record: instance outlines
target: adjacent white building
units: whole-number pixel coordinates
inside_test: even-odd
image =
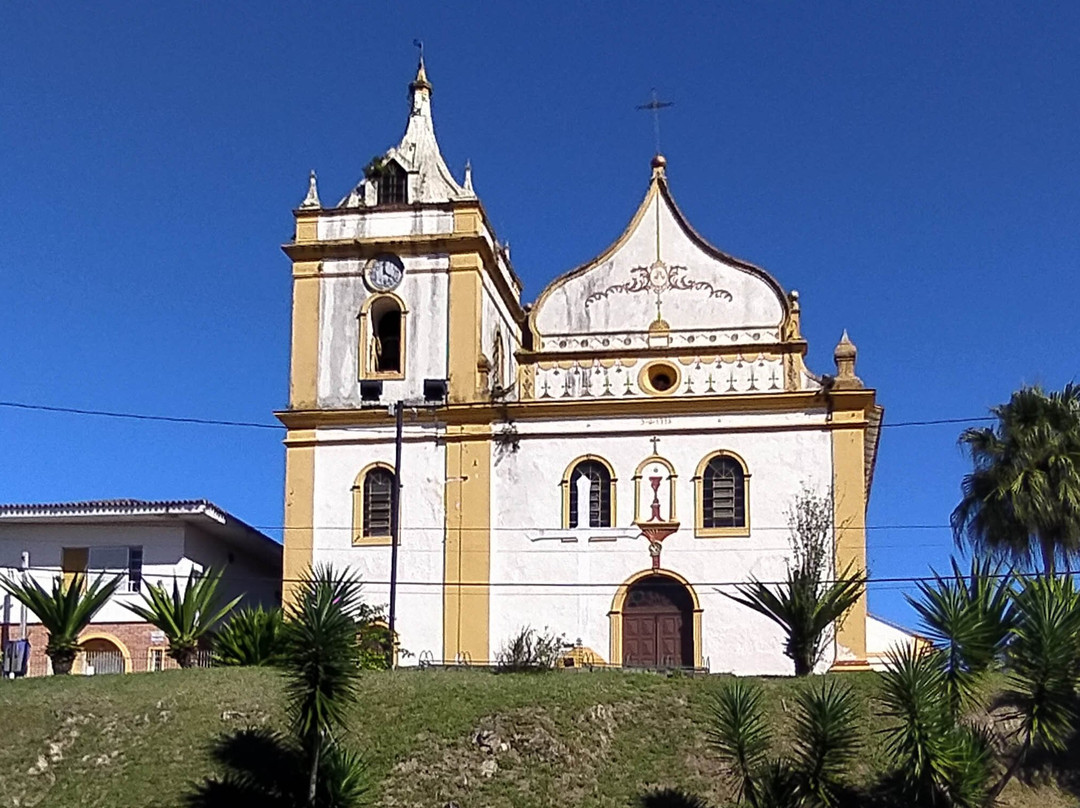
[[[209,569],[224,571],[220,594],[225,601],[242,595],[242,605],[280,605],[282,545],[206,500],[163,501],[107,500],[69,503],[0,505],[0,573],[18,579],[25,571],[48,590],[57,576],[69,578],[77,573],[123,577],[120,589],[101,609],[81,638],[86,653],[76,663],[76,672],[86,672],[96,658],[99,671],[122,672],[157,670],[170,665],[165,637],[124,606],[143,602],[142,594],[148,583],[171,587],[175,579],[183,586],[192,570],[198,575]],[[26,623],[32,650],[29,674],[39,676],[49,671],[44,652],[47,637],[32,612],[27,612]],[[19,638],[22,631],[22,606],[5,594],[0,626],[4,643]]]
[[[400,642],[417,660],[488,662],[521,626],[547,627],[581,643],[576,657],[615,665],[687,666],[740,673],[790,673],[779,628],[724,596],[736,581],[781,579],[789,557],[787,510],[805,487],[829,498],[834,513],[836,569],[865,567],[865,517],[883,411],[855,372],[856,349],[845,333],[835,350],[836,368],[826,377],[806,368],[798,293],[786,291],[767,271],[715,249],[692,228],[673,200],[663,156],[653,157],[642,205],[617,241],[592,260],[552,280],[532,305],[521,304],[521,283],[474,190],[468,165],[459,183],[438,151],[431,115],[431,87],[422,64],[410,88],[411,106],[405,134],[336,206],[322,206],[313,173],[308,195],[296,212],[295,240],[285,246],[294,277],[290,406],[278,416],[287,427],[285,592],[313,565],[327,563],[359,572],[375,602],[389,602],[391,491],[400,478],[401,508],[396,621]],[[844,621],[824,666],[865,668],[873,653],[864,598]],[[394,402],[424,402],[426,380],[448,380],[448,395],[437,408],[406,408],[400,468],[395,470]]]

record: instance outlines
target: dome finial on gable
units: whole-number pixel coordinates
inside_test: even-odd
[[[663,155],[658,152],[654,156],[651,161],[652,173],[653,177],[665,177],[666,159]]]

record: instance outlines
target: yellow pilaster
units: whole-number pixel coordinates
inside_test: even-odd
[[[307,573],[313,561],[314,488],[315,430],[290,430],[286,438],[285,522],[283,558],[283,603],[289,604],[300,579]]]
[[[290,409],[313,409],[317,407],[317,389],[319,325],[319,287],[318,262],[314,261],[295,262],[293,269],[294,282],[293,297],[290,384]]]
[[[833,412],[834,428],[832,432],[834,519],[836,534],[835,571],[838,576],[850,566],[853,572],[866,572],[866,541],[865,516],[867,507],[864,445],[866,422],[863,410]],[[849,669],[866,667],[866,637],[867,597],[865,591],[859,600],[845,616],[836,638],[841,658],[837,667]]]
[[[482,305],[482,259],[478,253],[466,253],[450,256],[450,269],[448,299],[449,319],[448,349],[449,363],[449,402],[454,403],[466,403],[476,400],[479,390],[479,376],[478,361],[481,355],[483,310]]]
[[[491,431],[487,425],[449,426],[446,438],[446,536],[444,564],[444,608],[443,655],[446,662],[462,658],[474,663],[490,661],[489,619],[490,615],[490,549]]]

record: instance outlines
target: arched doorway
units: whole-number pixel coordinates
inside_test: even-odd
[[[649,575],[634,582],[628,587],[622,607],[622,665],[629,667],[691,667],[695,666],[694,629],[695,603],[689,591],[681,582],[663,575]]]
[[[82,673],[87,674],[99,675],[108,674],[121,674],[128,670],[126,655],[119,645],[111,639],[103,637],[94,637],[82,642]]]

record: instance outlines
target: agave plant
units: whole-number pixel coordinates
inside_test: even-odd
[[[1000,567],[987,560],[972,559],[969,573],[965,576],[954,558],[951,562],[953,575],[947,578],[935,573],[933,582],[919,581],[917,585],[922,599],[906,598],[920,616],[923,629],[943,655],[940,659],[944,665],[945,684],[953,713],[957,715],[975,702],[978,688],[984,674],[1003,661],[1004,653],[1016,621],[1016,614],[1012,602],[1012,573],[1000,573]]]
[[[730,767],[739,800],[744,800],[754,808],[832,808],[850,803],[852,791],[847,781],[847,772],[859,749],[858,702],[850,688],[831,682],[804,689],[797,695],[793,750],[788,758],[769,758],[772,736],[766,714],[764,692],[760,686],[737,680],[718,694],[713,709],[714,724],[708,734],[708,740]]]
[[[199,576],[192,570],[182,591],[174,578],[171,595],[162,584],[149,585],[143,595],[145,605],[126,604],[127,608],[164,633],[169,642],[169,654],[183,668],[189,668],[195,664],[200,643],[211,638],[218,622],[234,608],[241,596],[219,607],[218,589],[223,574],[208,568],[203,576]]]
[[[235,612],[216,634],[214,638],[214,659],[217,664],[225,666],[264,666],[277,664],[281,659],[283,616],[281,608],[264,609],[260,606],[253,609],[243,609]]]
[[[51,661],[54,675],[68,675],[79,651],[78,636],[89,624],[95,614],[116,591],[122,578],[116,577],[106,580],[100,575],[87,586],[85,574],[78,573],[65,586],[60,577],[54,578],[51,591],[47,591],[34,579],[25,573],[20,582],[6,577],[0,579],[0,585],[37,617],[48,634],[45,652]]]

